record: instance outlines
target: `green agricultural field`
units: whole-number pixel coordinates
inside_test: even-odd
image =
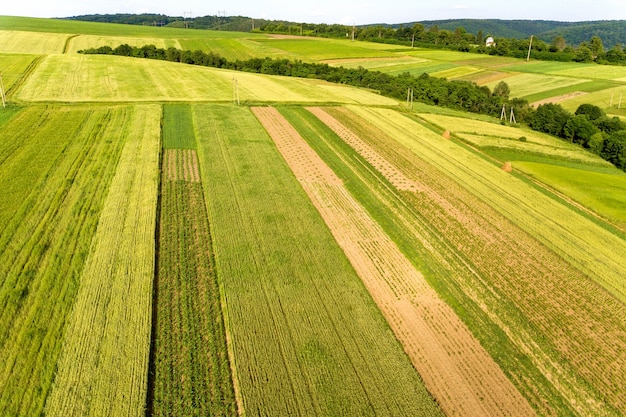
[[[168,39],[191,38],[206,38],[208,33],[210,37],[229,38],[236,38],[241,37],[242,33],[232,32],[225,32],[163,28],[148,26],[88,22],[56,19],[46,19],[22,17],[0,16],[0,27],[7,31],[22,31],[35,33],[48,33],[65,35],[70,34],[109,36],[161,38]]]
[[[199,50],[216,53],[230,61],[241,60],[246,60],[257,57],[269,57],[294,58],[298,55],[286,55],[285,52],[279,49],[272,48],[271,45],[264,42],[258,42],[257,39],[262,39],[265,37],[261,35],[252,36],[233,39],[228,38],[224,39],[215,39],[211,38],[197,39],[180,39],[181,48],[185,50]]]
[[[427,150],[432,153],[432,161],[446,170],[473,193],[484,201],[492,203],[506,217],[564,257],[574,265],[584,271],[595,281],[602,285],[619,300],[626,301],[626,288],[621,277],[621,270],[626,267],[626,259],[621,254],[626,253],[626,241],[605,230],[585,217],[573,213],[571,209],[547,197],[527,184],[514,178],[500,170],[494,170],[492,164],[478,156],[463,150],[458,146],[423,128],[399,114],[390,110],[378,109],[367,110],[355,107],[353,111],[373,119],[379,125],[398,140],[402,139],[408,146],[412,140],[405,132],[414,132],[419,128],[423,133],[422,138],[427,139],[432,148],[420,147],[420,152]],[[591,245],[595,249],[593,255],[586,250]]]
[[[2,80],[6,95],[9,95],[15,84],[22,78],[29,68],[36,61],[37,56],[33,55],[13,54],[0,54],[0,64]]]
[[[520,74],[509,77],[504,80],[510,88],[512,97],[527,98],[526,97],[546,91],[554,90],[560,88],[574,86],[570,89],[576,92],[576,85],[589,81],[581,78],[574,78],[558,76],[549,76],[537,74]],[[494,81],[486,84],[492,90],[501,81]]]
[[[558,372],[560,381],[550,383],[565,401],[578,405],[582,399],[596,397],[596,402],[588,402],[586,414],[618,415],[623,404],[618,381],[623,378],[612,364],[622,337],[614,332],[622,326],[623,305],[586,277],[592,277],[611,291],[617,297],[623,297],[617,265],[626,261],[622,255],[626,242],[618,235],[604,229],[566,204],[548,196],[452,142],[413,122],[407,117],[389,110],[349,107],[361,118],[355,118],[351,129],[362,129],[362,136],[406,174],[420,182],[416,193],[402,192],[403,201],[413,208],[414,215],[427,220],[418,231],[433,229],[444,240],[443,251],[453,250],[473,266],[473,272],[464,278],[457,274],[453,281],[464,289],[502,329],[514,327],[520,332],[511,340],[543,374],[558,361],[560,369],[548,372]],[[529,337],[539,331],[548,337],[544,341],[534,338],[532,347],[523,335],[527,330]],[[594,354],[598,361],[591,364],[580,360],[580,355]],[[616,263],[614,267],[600,272],[598,268],[605,262]],[[493,300],[494,295],[488,292],[497,287],[498,295],[510,299]],[[570,316],[570,308],[585,310],[585,314]],[[582,328],[583,323],[589,324],[588,320],[595,320],[593,330]],[[513,373],[520,372],[518,361],[512,361]],[[554,285],[562,287],[560,296],[551,289]],[[567,326],[567,337],[563,332],[564,322],[577,321]],[[482,291],[482,278],[491,283]],[[513,308],[502,306],[503,302],[517,305]],[[603,280],[613,273],[612,282]],[[537,329],[527,328],[521,323],[527,323]],[[552,408],[560,401],[555,396]],[[431,237],[428,241],[432,245],[437,239]],[[413,227],[409,218],[405,227]],[[431,248],[431,256],[440,252]],[[598,365],[602,370],[590,371]],[[526,386],[532,392],[535,388]]]
[[[154,236],[156,213],[160,134],[159,130],[160,108],[156,105],[134,107],[125,121],[116,120],[114,132],[126,140],[102,209],[95,235],[81,275],[73,311],[68,317],[61,357],[57,363],[53,388],[46,405],[46,416],[144,416],[151,335],[151,313],[153,291],[155,248]]]
[[[573,112],[582,104],[592,104],[604,109],[607,114],[618,114],[618,109],[620,102],[620,95],[622,98],[621,108],[626,108],[626,84],[623,85],[612,86],[603,90],[591,92],[587,94],[580,95],[564,100],[559,103],[566,109]]]
[[[396,101],[367,91],[319,81],[285,77],[275,77],[160,61],[100,55],[52,55],[45,58],[35,71],[15,94],[15,98],[24,102],[60,101],[65,102],[102,102],[195,101],[232,102],[235,95],[235,78],[240,102],[291,102],[356,103],[374,105],[394,105]]]
[[[441,78],[452,79],[466,77],[483,71],[483,69],[475,67],[469,66],[458,66],[451,69],[429,73],[433,76]]]
[[[152,359],[150,374],[151,379],[148,408],[153,416],[186,415],[206,415],[235,416],[237,409],[223,317],[219,284],[196,150],[195,132],[191,105],[165,105],[162,131],[163,147],[159,212],[158,247],[159,254],[154,303]]]
[[[75,53],[81,50],[92,48],[98,48],[104,46],[109,46],[115,48],[123,44],[127,44],[134,47],[140,47],[148,45],[153,45],[159,48],[166,49],[170,47],[181,49],[181,43],[176,39],[167,39],[156,37],[136,37],[89,35],[78,35],[70,38],[67,44],[65,53]]]
[[[303,38],[301,39],[270,39],[262,40],[263,43],[273,48],[281,50],[288,54],[296,55],[303,59],[318,61],[334,59],[394,57],[399,55],[389,52],[384,49],[371,48],[369,45],[362,42],[356,42],[327,39]]]
[[[346,68],[357,68],[362,67],[366,69],[384,72],[388,72],[397,67],[405,66],[409,67],[430,62],[429,60],[406,57],[380,57],[378,58],[352,58],[344,59],[326,60],[322,61],[334,66],[338,66]]]
[[[191,106],[187,104],[173,104],[163,106],[162,147],[165,149],[196,149],[196,143],[192,117]]]
[[[457,414],[480,417],[497,395],[473,395],[491,384],[485,378],[500,372],[514,403],[532,407],[538,415],[625,415],[626,283],[626,176],[598,157],[567,142],[484,116],[415,103],[412,110],[373,91],[308,79],[271,76],[129,57],[76,54],[79,49],[124,43],[216,52],[230,60],[262,57],[297,59],[398,74],[405,72],[471,80],[491,88],[503,79],[515,95],[534,101],[553,99],[572,112],[582,103],[596,104],[610,114],[626,115],[626,73],[623,67],[536,61],[362,42],[0,16],[0,70],[10,105],[0,111],[0,416],[10,416],[313,415],[439,416],[452,403],[477,405]],[[421,276],[407,280],[399,264],[388,265],[372,254],[394,245]],[[387,306],[359,266],[372,263],[394,299]],[[362,236],[335,236],[351,224],[350,212],[373,223]],[[291,134],[290,126],[305,146],[290,154],[278,142]],[[344,214],[341,227],[326,221],[332,209]],[[450,361],[417,346],[441,346]],[[319,181],[311,190],[302,185],[302,171]],[[454,369],[461,369],[461,379],[482,382],[479,387],[457,382]],[[309,151],[320,157],[321,165],[306,164]],[[434,363],[450,365],[432,379]],[[391,303],[401,312],[420,312],[415,316],[389,313]],[[482,348],[487,361],[469,361]],[[274,106],[275,120],[258,106]],[[362,252],[347,252],[349,239]],[[512,162],[513,172],[501,170],[504,161]],[[278,117],[285,125],[271,132]]]
[[[218,274],[223,284],[226,320],[243,410],[248,415],[380,415],[432,415],[436,410],[431,400],[424,401],[422,383],[360,280],[271,141],[249,109],[223,106],[197,106],[194,111],[203,183],[213,235]]]
[[[567,167],[527,162],[519,162],[514,165],[524,172],[549,185],[606,218],[620,225],[621,229],[626,229],[626,176],[623,172],[616,170],[611,173],[605,173]]]
[[[28,106],[3,125],[0,143],[0,180],[3,184],[3,197],[0,201],[0,313],[0,354],[3,359],[0,369],[0,415],[40,415],[55,378],[57,361],[65,347],[64,335],[79,289],[87,259],[92,258],[92,242],[116,167],[126,140],[119,127],[131,122],[133,113],[129,107],[109,108],[42,106]]]
[[[549,135],[534,131],[528,128],[520,128],[509,126],[504,126],[498,123],[470,119],[466,117],[422,113],[418,116],[427,121],[443,131],[447,130],[470,143],[490,153],[494,150],[498,152],[508,151],[513,154],[517,153],[575,162],[602,167],[608,167],[612,165],[591,152],[581,150],[579,146]],[[524,141],[519,140],[523,137]]]
[[[14,31],[0,30],[0,53],[42,54],[46,54],[63,53],[70,35],[66,34],[46,33],[42,32],[36,33],[24,31]]]

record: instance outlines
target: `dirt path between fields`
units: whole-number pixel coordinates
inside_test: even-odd
[[[444,303],[394,243],[356,200],[349,193],[341,181],[275,108],[253,108],[252,110],[271,136],[282,155],[309,196],[366,286],[431,393],[448,416],[526,416],[535,414],[529,405],[450,307]],[[413,183],[399,172],[389,172],[404,189],[416,191],[422,188],[420,184]],[[386,170],[394,170],[381,159],[377,165]]]

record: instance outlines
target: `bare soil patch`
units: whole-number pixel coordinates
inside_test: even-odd
[[[170,181],[186,181],[194,183],[200,183],[200,175],[197,155],[195,150],[191,149],[165,149],[163,152],[163,170],[166,179]]]

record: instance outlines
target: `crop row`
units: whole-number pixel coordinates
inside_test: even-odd
[[[72,314],[67,317],[68,322],[53,388],[46,406],[46,414],[52,416],[143,416],[145,407],[150,340],[152,293],[155,248],[154,237],[158,177],[159,133],[160,108],[156,105],[135,107],[125,123],[114,124],[114,132],[126,141],[107,195],[84,269],[80,277],[80,284]],[[121,133],[119,126],[125,126]]]
[[[274,123],[277,127],[272,129],[274,141],[349,259],[387,320],[432,395],[448,415],[507,415],[514,412],[520,415],[533,415],[529,405],[449,307],[441,300],[411,263],[366,211],[349,193],[339,179],[313,151],[295,129],[276,110],[255,110],[256,114],[262,114],[267,124]],[[338,128],[337,122],[320,109],[309,109],[333,129]],[[301,113],[288,111],[290,119],[306,121],[297,125],[301,127],[312,120]],[[304,129],[309,140],[313,141],[320,137],[319,131]],[[358,138],[352,136],[351,143],[358,142]]]
[[[162,128],[163,150],[161,181],[160,218],[158,236],[158,267],[155,292],[155,316],[153,321],[151,378],[149,404],[150,415],[159,416],[177,415],[194,416],[216,415],[224,416],[236,414],[235,393],[228,354],[218,278],[216,271],[210,230],[195,148],[196,142],[190,105],[165,105]]]
[[[214,245],[217,270],[224,290],[226,321],[234,362],[234,372],[241,396],[242,410],[249,415],[375,415],[420,415],[420,404],[413,399],[421,396],[419,378],[346,258],[260,124],[248,109],[229,106],[196,106],[195,111],[199,144],[199,157]]]
[[[534,238],[564,232],[565,224],[578,216],[571,210],[557,218],[549,216],[545,210],[552,210],[554,216],[565,210],[565,206],[557,207],[555,201],[522,185],[518,181],[461,148],[402,116],[388,111],[355,109],[353,111],[379,127],[374,127],[352,113],[336,109],[330,111],[357,132],[406,175],[422,184],[421,193],[403,192],[403,200],[426,224],[437,232],[453,252],[470,264],[477,277],[459,273],[457,285],[461,285],[485,311],[533,362],[535,366],[555,381],[554,385],[573,407],[580,408],[582,399],[595,397],[597,402],[586,402],[590,413],[605,412],[622,408],[624,399],[618,388],[624,367],[615,367],[615,360],[623,346],[623,333],[619,317],[624,315],[624,306],[598,287],[573,266]],[[523,214],[516,210],[515,224],[508,209],[515,205],[526,207],[530,201],[532,208]],[[476,191],[483,183],[492,188],[488,196],[495,209],[485,203],[486,196]],[[497,297],[477,291],[484,283],[493,288]],[[529,233],[519,227],[541,227],[545,230]],[[602,247],[596,249],[589,238],[594,256],[602,256]],[[518,336],[527,332],[534,339],[532,344]],[[611,256],[607,262],[619,262],[619,257]],[[549,245],[559,244],[558,239],[552,239]],[[549,225],[550,219],[561,225]],[[561,251],[568,250],[561,243]],[[607,232],[598,227],[598,233]],[[522,316],[516,317],[518,309]]]
[[[3,185],[3,196],[0,200],[0,358],[0,415],[39,415],[43,410],[46,398],[50,391],[58,357],[62,349],[67,317],[72,309],[80,283],[85,260],[88,256],[108,188],[126,138],[116,130],[130,119],[130,108],[38,107],[34,106],[22,110],[3,126],[3,139],[0,143],[0,180]]]

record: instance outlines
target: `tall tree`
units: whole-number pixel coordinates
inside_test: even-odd
[[[596,59],[604,53],[604,48],[603,43],[600,37],[594,35],[591,39],[589,46],[591,50],[593,57],[594,61]]]
[[[566,41],[565,41],[564,37],[559,35],[554,38],[551,45],[553,46],[555,50],[561,52],[565,49],[566,45]]]

